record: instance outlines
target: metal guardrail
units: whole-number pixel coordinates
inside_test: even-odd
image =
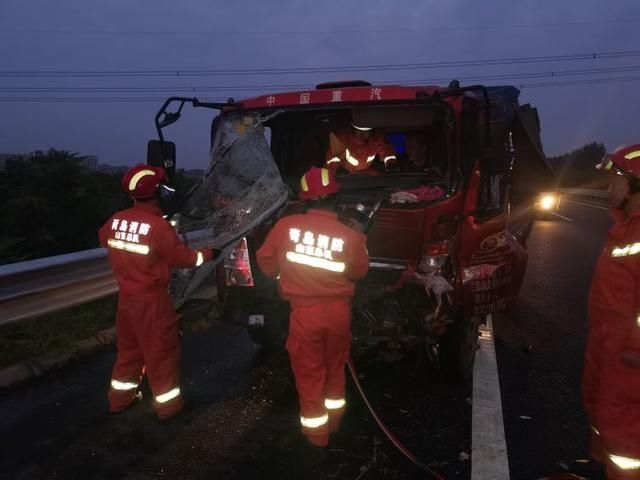
[[[0,325],[66,309],[112,295],[119,290],[107,261],[106,248],[97,248],[68,254],[0,266]],[[576,189],[561,189],[562,194],[601,204],[607,200],[608,192],[603,190]],[[191,231],[191,235],[199,233]]]
[[[98,248],[79,252],[0,266],[0,325],[66,309],[114,294],[119,290],[107,261],[106,249]]]
[[[567,188],[560,190],[562,194],[577,198],[583,200],[592,202],[600,204],[606,203],[608,198],[608,193],[606,190],[584,189]]]

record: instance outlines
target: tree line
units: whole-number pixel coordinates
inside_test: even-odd
[[[548,158],[549,164],[553,170],[557,180],[557,184],[561,187],[569,187],[593,189],[605,189],[609,179],[595,168],[606,153],[606,149],[603,143],[597,142],[593,142],[571,151],[562,155]]]
[[[131,202],[120,189],[122,174],[87,170],[81,164],[86,158],[79,154],[61,150],[51,149],[45,152],[37,151],[29,155],[10,157],[6,160],[4,170],[0,169],[0,222],[3,227],[0,231],[0,264],[3,264],[90,249],[98,246],[97,230],[115,211],[130,206]],[[557,178],[557,184],[562,187],[604,188],[607,182],[593,167],[599,163],[606,151],[603,143],[593,142],[563,155],[547,158]],[[195,179],[187,177],[183,172],[177,172],[176,183],[179,191],[186,192]]]
[[[120,189],[122,174],[91,171],[81,165],[86,157],[66,151],[51,149],[45,152],[39,151],[23,156],[7,157],[4,168],[0,170],[0,221],[3,227],[0,231],[0,264],[4,264],[67,253],[98,247],[97,230],[114,212],[131,205],[131,201]],[[182,175],[176,175],[182,188],[188,188],[189,179]]]

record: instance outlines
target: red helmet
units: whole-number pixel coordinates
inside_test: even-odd
[[[640,179],[640,143],[628,146],[618,147],[613,153],[605,155],[602,161],[597,167],[598,169],[605,170],[617,170],[621,173],[628,176]]]
[[[124,193],[135,199],[141,199],[150,198],[154,196],[159,186],[168,180],[165,170],[161,167],[146,165],[136,165],[127,171],[123,177],[121,186]]]
[[[339,190],[339,185],[335,177],[333,172],[325,168],[311,167],[301,178],[300,183],[301,189],[298,197],[302,200],[306,200],[324,197],[331,194],[337,193]]]

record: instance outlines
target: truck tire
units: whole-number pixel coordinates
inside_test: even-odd
[[[288,333],[288,322],[284,322],[276,316],[266,317],[264,326],[259,327],[255,326],[251,326],[247,327],[247,331],[252,341],[263,348],[276,349],[284,349]]]
[[[446,332],[440,338],[438,345],[438,358],[441,375],[445,381],[465,387],[471,387],[473,379],[473,370],[476,353],[479,347],[478,341],[479,331],[479,326],[482,321],[479,317],[468,317],[463,316]]]
[[[226,323],[245,327],[250,337],[256,344],[266,348],[284,348],[288,332],[289,305],[283,301],[264,301],[262,297],[256,296],[242,292],[236,292],[228,296],[222,310],[222,320]],[[263,326],[248,325],[250,315],[263,315]]]

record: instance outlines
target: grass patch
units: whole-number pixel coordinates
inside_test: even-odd
[[[99,331],[114,325],[117,306],[117,296],[112,296],[57,313],[12,323],[0,327],[0,368],[7,366],[20,361],[38,357],[44,355],[66,353],[73,350],[78,341],[89,337]]]

